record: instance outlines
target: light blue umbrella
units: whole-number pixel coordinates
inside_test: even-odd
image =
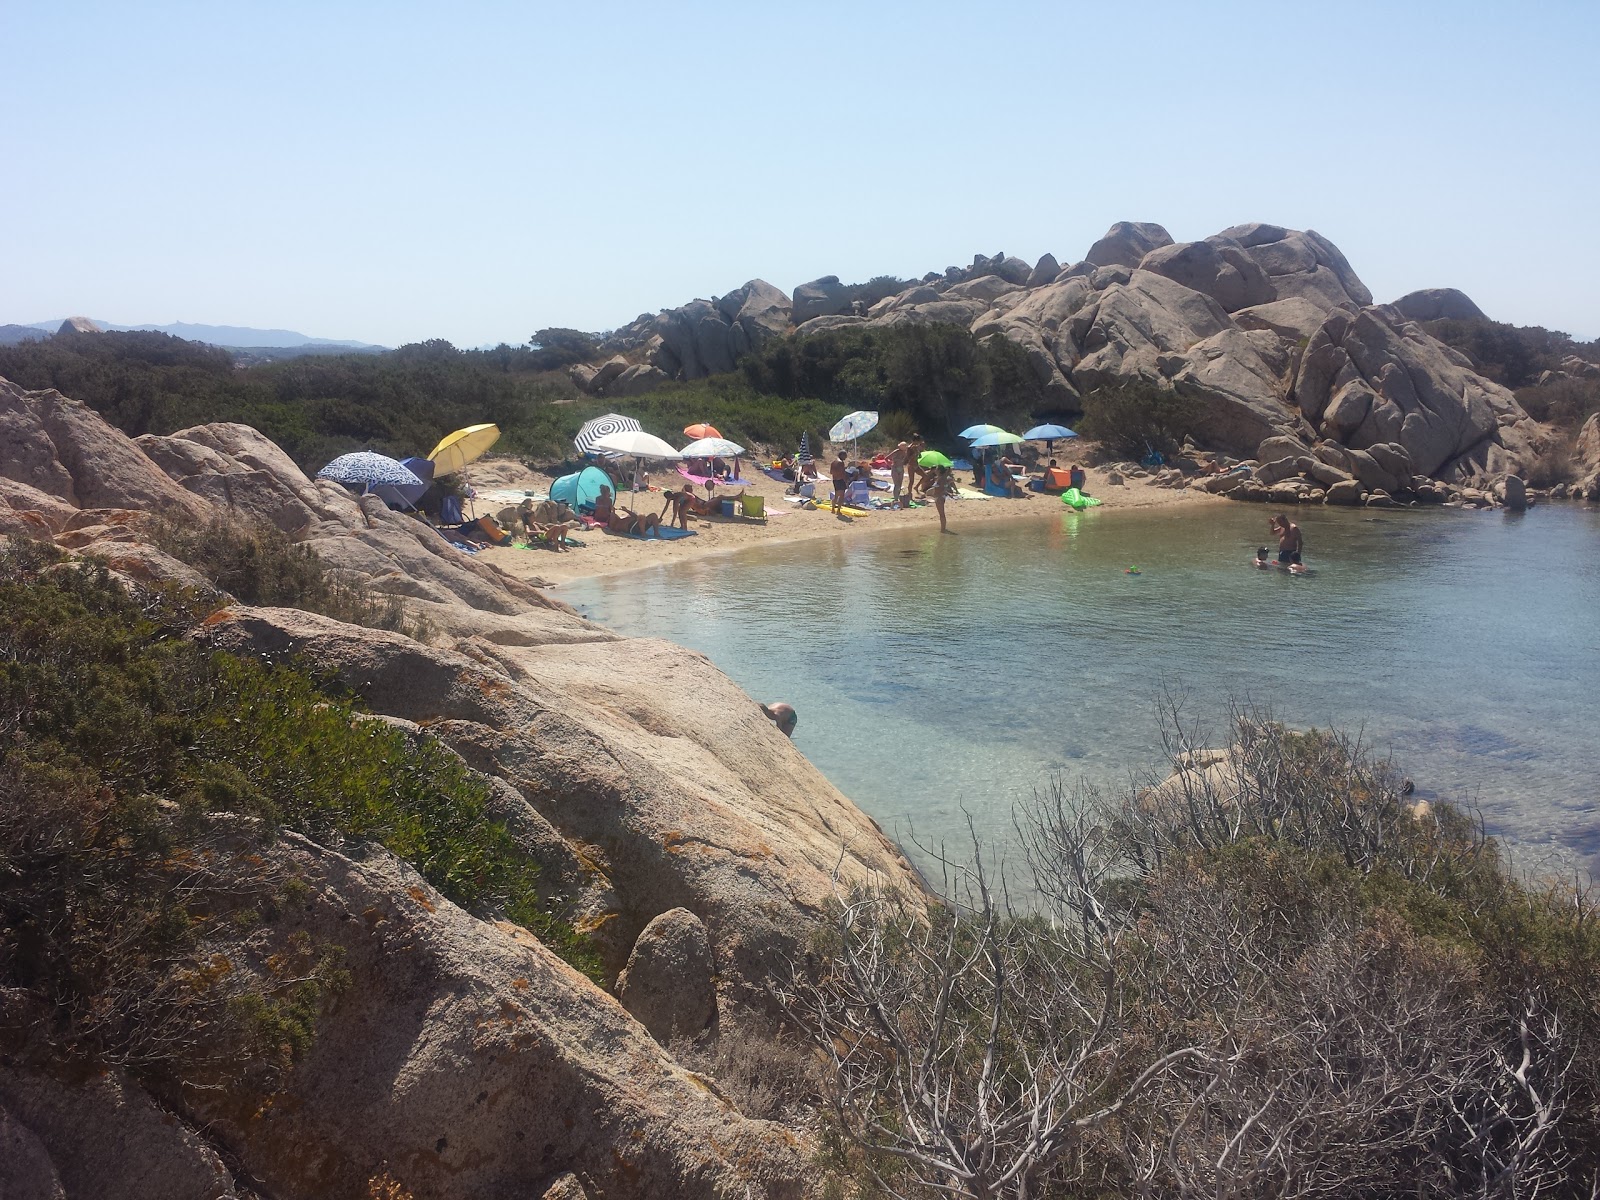
[[[317,478],[331,480],[352,488],[359,488],[365,491],[378,487],[426,487],[425,482],[395,459],[371,451],[362,451],[341,455],[329,463],[317,473]]]
[[[1076,433],[1070,429],[1060,425],[1047,423],[1036,426],[1026,431],[1023,435],[1024,440],[1043,440],[1049,442],[1076,437]]]
[[[854,442],[877,425],[880,415],[875,411],[857,411],[848,414],[832,427],[828,434],[830,442],[839,443],[847,441]]]
[[[727,439],[716,437],[708,437],[693,441],[683,447],[681,453],[686,458],[732,458],[741,456],[745,452],[745,448]]]
[[[1021,436],[1001,429],[994,432],[988,432],[972,440],[973,448],[982,448],[1022,443],[1025,439]]]
[[[964,439],[971,440],[989,433],[1004,432],[1000,427],[990,424],[978,424],[967,427],[958,436]]]

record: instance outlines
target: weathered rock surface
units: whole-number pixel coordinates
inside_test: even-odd
[[[277,937],[308,934],[316,944],[337,946],[353,981],[319,1022],[315,1041],[271,1105],[244,1104],[222,1092],[193,1094],[194,1115],[274,1197],[366,1196],[366,1182],[383,1169],[418,1200],[537,1194],[550,1177],[569,1171],[600,1196],[800,1198],[804,1158],[797,1138],[779,1127],[745,1119],[671,1059],[622,1007],[516,926],[478,921],[451,904],[405,865],[379,849],[355,859],[288,834],[261,852],[270,866],[303,881],[307,898]]]
[[[1491,468],[1491,446],[1512,462],[1527,461],[1539,453],[1549,434],[1526,414],[1509,391],[1476,374],[1445,353],[1442,344],[1389,308],[1373,307],[1357,311],[1343,307],[1332,310],[1305,350],[1292,389],[1303,416],[1323,434],[1358,449],[1382,442],[1399,442],[1422,474],[1469,473]]]
[[[658,914],[681,907],[696,913],[711,932],[725,986],[751,997],[772,961],[793,949],[796,937],[829,902],[836,863],[848,882],[874,877],[909,887],[911,870],[873,823],[844,799],[734,685],[703,657],[654,638],[511,646],[464,638],[452,649],[421,646],[400,635],[359,629],[297,610],[234,608],[206,627],[211,643],[238,653],[297,656],[354,689],[376,712],[420,723],[479,771],[507,781],[570,844],[580,847],[618,899],[604,923],[611,970],[619,970],[638,933]]]
[[[213,1148],[183,1121],[157,1107],[147,1095],[116,1073],[104,1073],[70,1084],[42,1074],[0,1064],[0,1197],[59,1196],[72,1200],[114,1195],[121,1200],[230,1200],[236,1195],[232,1176]]]
[[[1159,224],[1123,222],[1113,226],[1078,263],[1064,269],[1052,254],[1032,266],[1005,254],[976,255],[970,267],[951,267],[874,303],[866,314],[852,311],[851,290],[832,275],[797,287],[791,315],[803,335],[857,327],[939,323],[965,325],[976,337],[1004,336],[1024,348],[1032,371],[1057,404],[1074,407],[1088,390],[1138,379],[1178,390],[1200,401],[1207,445],[1246,455],[1265,437],[1332,438],[1359,447],[1391,442],[1405,446],[1422,472],[1484,482],[1528,465],[1547,446],[1550,433],[1524,413],[1510,393],[1477,375],[1464,357],[1434,339],[1413,322],[1476,308],[1451,288],[1411,294],[1400,307],[1379,307],[1338,248],[1318,233],[1259,223],[1234,226],[1201,241],[1177,244]],[[682,373],[686,356],[699,355],[692,370],[727,369],[739,351],[735,347],[703,349],[689,335],[710,318],[687,305],[672,351],[656,359],[669,373]]]
[[[715,966],[710,939],[704,923],[687,909],[675,908],[654,918],[639,935],[617,984],[617,996],[625,1008],[664,1046],[679,1038],[695,1038],[717,1020]]]
[[[792,305],[792,321],[798,326],[819,317],[841,315],[849,312],[851,303],[847,288],[836,275],[830,275],[798,285],[794,291]]]
[[[181,520],[205,520],[210,509],[172,481],[123,434],[107,425],[92,409],[53,390],[27,392],[8,381],[0,379],[0,475],[78,508],[137,508]]]
[[[1393,307],[1408,320],[1429,321],[1442,319],[1461,320],[1487,320],[1486,314],[1464,293],[1454,288],[1437,288],[1414,291],[1393,302]]]
[[[1093,244],[1083,260],[1095,267],[1120,266],[1135,267],[1153,250],[1173,244],[1173,239],[1164,227],[1156,223],[1138,222],[1118,222],[1111,227],[1105,235]]]

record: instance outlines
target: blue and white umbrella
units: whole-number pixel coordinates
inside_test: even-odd
[[[725,438],[708,437],[693,441],[683,447],[681,453],[686,458],[732,458],[740,456],[745,452],[745,448]]]
[[[848,414],[832,427],[829,433],[829,440],[834,443],[853,442],[878,425],[879,416],[876,411],[857,411]]]
[[[607,414],[585,423],[580,429],[574,439],[574,444],[581,455],[604,453],[596,447],[596,443],[602,438],[619,433],[640,431],[641,427],[637,420],[617,414]]]
[[[393,458],[370,451],[360,451],[339,456],[317,472],[317,478],[331,480],[350,487],[368,490],[378,487],[426,487],[424,481]]]

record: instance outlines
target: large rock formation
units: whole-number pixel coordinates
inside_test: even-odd
[[[304,475],[254,429],[219,423],[133,442],[56,393],[29,393],[0,381],[0,525],[104,557],[117,573],[190,582],[184,568],[140,540],[147,509],[191,520],[267,520],[299,537],[360,588],[399,596],[437,629],[432,645],[291,609],[224,608],[195,633],[217,648],[241,654],[294,658],[357,692],[375,714],[450,747],[488,782],[500,818],[543,866],[541,881],[591,936],[611,979],[632,959],[645,993],[667,938],[639,934],[674,909],[692,912],[717,972],[698,971],[699,997],[661,1028],[674,1030],[719,1006],[761,1012],[771,969],[798,951],[837,886],[874,881],[918,896],[916,874],[874,824],[830,785],[737,687],[700,655],[653,639],[624,639],[588,623],[532,587],[458,552],[420,523]],[[800,1196],[806,1151],[790,1132],[742,1118],[700,1080],[680,1069],[615,999],[566,967],[525,931],[462,913],[382,851],[359,857],[284,836],[271,847],[272,862],[311,887],[298,927],[340,947],[355,982],[320,1024],[314,1048],[272,1103],[243,1105],[225,1093],[185,1094],[181,1117],[158,1112],[166,1134],[148,1137],[153,1192],[124,1190],[111,1167],[118,1127],[81,1083],[0,1076],[0,1148],[16,1148],[0,1172],[5,1194],[232,1196],[231,1171],[285,1200],[366,1193],[365,1182],[386,1168],[417,1198],[536,1194],[569,1171],[599,1195],[687,1197]],[[131,1129],[155,1107],[129,1080],[112,1077]],[[190,1187],[221,1160],[231,1173],[209,1190]]]
[[[1488,320],[1487,316],[1466,294],[1455,288],[1434,288],[1411,292],[1394,302],[1393,307],[1406,319],[1416,321],[1430,321],[1443,319],[1458,320]]]

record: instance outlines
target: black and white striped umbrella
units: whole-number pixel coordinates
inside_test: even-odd
[[[597,453],[596,444],[600,439],[612,434],[628,431],[639,431],[642,427],[635,419],[617,414],[607,414],[585,423],[580,429],[574,439],[574,444],[580,454],[588,454]]]
[[[810,463],[815,461],[811,448],[808,432],[803,432],[800,441],[797,457],[798,462],[802,464]]]

